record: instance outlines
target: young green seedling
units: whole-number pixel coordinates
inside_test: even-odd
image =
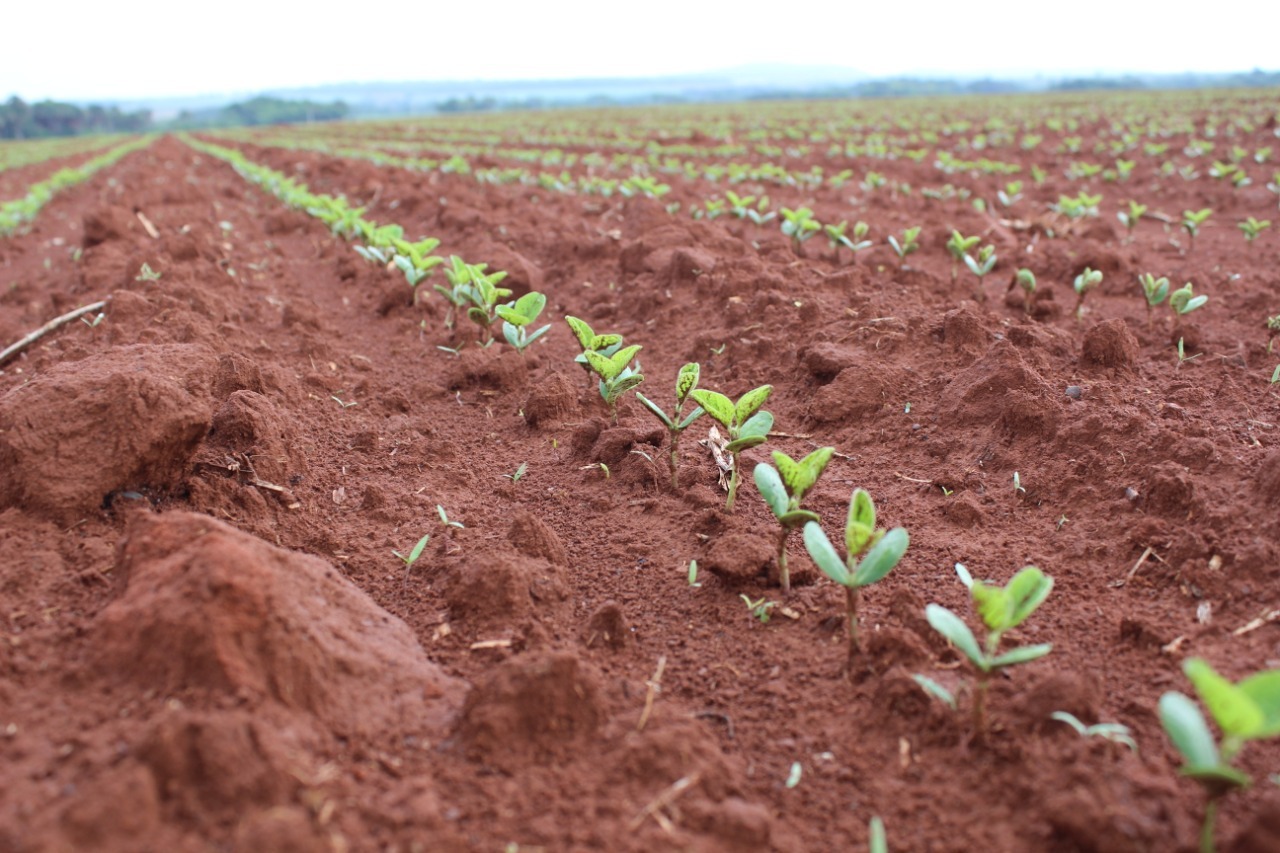
[[[517,483],[524,477],[527,472],[528,466],[528,462],[522,462],[513,473],[501,475],[504,477],[510,479],[513,483]]]
[[[1056,711],[1050,715],[1051,719],[1065,723],[1075,730],[1082,738],[1099,737],[1110,742],[1125,745],[1132,751],[1136,753],[1138,748],[1128,727],[1119,723],[1098,723],[1087,726],[1076,717],[1068,712]]]
[[[396,238],[391,241],[395,250],[394,263],[405,277],[414,294],[413,301],[416,305],[418,301],[418,285],[429,276],[436,266],[445,263],[442,258],[429,254],[438,246],[440,241],[434,238],[427,238],[417,243],[411,243],[402,239]]]
[[[861,589],[880,580],[898,564],[910,543],[906,529],[900,527],[887,531],[876,528],[876,511],[871,496],[864,489],[856,488],[851,495],[845,529],[846,558],[842,559],[818,523],[813,520],[805,524],[803,536],[806,549],[814,562],[823,573],[846,589],[846,628],[848,640],[847,666],[850,667],[861,647],[857,611]]]
[[[1156,278],[1150,273],[1144,273],[1139,275],[1139,280],[1142,287],[1147,306],[1147,328],[1151,328],[1153,316],[1153,309],[1167,298],[1169,294],[1169,280],[1165,277]]]
[[[957,280],[959,264],[963,262],[968,252],[980,243],[981,236],[964,237],[958,230],[953,230],[951,235],[946,244],[947,249],[952,258],[951,277],[953,283]]]
[[[1250,216],[1245,220],[1240,222],[1236,225],[1242,232],[1246,240],[1247,244],[1251,245],[1261,232],[1271,226],[1271,220],[1257,220],[1254,216]]]
[[[513,302],[495,307],[496,315],[503,320],[503,334],[505,339],[522,354],[526,348],[543,335],[550,329],[550,323],[532,332],[528,328],[538,318],[546,303],[546,296],[537,292],[529,292]]]
[[[669,430],[670,444],[669,466],[672,491],[678,490],[679,449],[679,439],[684,430],[705,412],[701,407],[697,408],[687,416],[682,418],[682,407],[692,391],[696,388],[700,373],[700,366],[696,363],[688,363],[681,367],[676,379],[676,403],[673,412],[669,415],[638,391],[635,397]]]
[[[1023,181],[1013,181],[1008,183],[1004,189],[997,191],[997,198],[1001,205],[1005,207],[1010,207],[1022,198],[1021,192],[1023,185]]]
[[[791,531],[807,522],[816,522],[820,519],[816,513],[800,508],[805,495],[817,482],[835,451],[834,447],[823,447],[814,451],[798,462],[779,450],[772,453],[777,469],[766,463],[757,464],[753,472],[754,481],[766,504],[778,520],[781,528],[778,544],[778,560],[780,583],[784,594],[790,594],[790,577],[787,561],[786,544]]]
[[[905,267],[905,260],[907,256],[915,252],[920,248],[918,238],[922,229],[921,226],[915,226],[904,230],[901,243],[892,235],[888,236],[888,241],[901,262]]]
[[[1268,333],[1267,353],[1272,352],[1275,337],[1280,333],[1280,314],[1268,317],[1265,324]]]
[[[1207,303],[1208,297],[1204,295],[1195,296],[1193,292],[1193,285],[1189,282],[1182,287],[1169,294],[1169,302],[1176,314],[1180,317],[1197,309]]]
[[[1103,279],[1103,272],[1086,267],[1081,273],[1076,276],[1073,282],[1073,288],[1077,294],[1077,301],[1074,311],[1077,321],[1081,320],[1085,298],[1088,292],[1100,285]]]
[[[1148,209],[1146,205],[1140,204],[1132,200],[1128,200],[1128,210],[1119,212],[1117,216],[1120,222],[1126,227],[1128,238],[1132,242],[1134,231],[1139,222]]]
[[[614,355],[620,350],[623,340],[622,336],[617,334],[597,335],[586,322],[576,317],[566,315],[565,319],[584,351],[575,358],[575,363],[581,364],[589,379],[592,375],[593,370],[586,357],[586,351],[593,351],[607,357]]]
[[[139,273],[135,278],[136,281],[145,282],[153,282],[159,280],[162,274],[153,270],[148,263],[144,262],[141,267]]]
[[[730,190],[725,193],[727,203],[728,203],[730,214],[736,218],[740,219],[747,218],[748,212],[751,208],[752,204],[756,201],[756,197],[752,195],[740,196]]]
[[[824,225],[823,229],[832,247],[836,252],[837,262],[839,255],[839,249],[842,245],[855,254],[872,246],[872,241],[864,239],[870,229],[866,222],[859,221],[853,226],[852,239],[846,233],[848,226],[848,221],[842,221],[835,225]]]
[[[1030,269],[1024,268],[1020,268],[1016,273],[1013,284],[1021,289],[1024,295],[1024,310],[1026,314],[1030,315],[1032,311],[1032,305],[1037,285],[1036,277]]]
[[[625,392],[639,386],[644,380],[638,365],[632,367],[631,362],[635,355],[642,349],[642,345],[631,345],[616,350],[611,356],[592,350],[587,350],[583,353],[589,367],[599,378],[599,393],[608,406],[613,421],[617,424],[617,402]]]
[[[773,424],[773,414],[759,410],[773,390],[773,385],[764,385],[747,392],[736,403],[718,392],[702,389],[691,390],[691,396],[711,417],[725,427],[728,432],[728,442],[725,449],[731,456],[731,469],[726,511],[732,512],[740,477],[738,455],[742,450],[757,446],[765,442]]]
[[[1223,735],[1221,742],[1216,742],[1199,708],[1184,694],[1173,691],[1165,693],[1159,701],[1160,720],[1168,736],[1185,761],[1180,774],[1196,780],[1204,787],[1208,798],[1200,840],[1200,853],[1211,853],[1214,849],[1214,830],[1219,799],[1233,789],[1248,787],[1252,779],[1231,764],[1248,741],[1280,736],[1280,670],[1268,670],[1248,677],[1234,684],[1214,671],[1205,660],[1193,658],[1184,662],[1183,670]]]
[[[405,578],[406,584],[410,576],[413,564],[419,559],[430,539],[430,534],[426,534],[416,543],[407,556],[395,550],[392,551],[393,555],[397,557],[404,563],[406,571]]]
[[[784,207],[781,211],[782,217],[781,229],[782,233],[793,241],[795,251],[799,255],[801,245],[813,236],[823,230],[821,224],[813,216],[813,211],[805,206],[795,210]]]
[[[470,304],[467,309],[467,315],[478,327],[478,342],[485,345],[493,341],[491,326],[499,317],[499,302],[512,294],[511,289],[498,287],[498,283],[507,277],[507,272],[486,273],[486,264],[467,265],[469,269],[470,286],[466,289],[466,297]]]
[[[983,284],[986,275],[990,273],[997,261],[994,245],[986,245],[980,250],[976,259],[971,255],[966,253],[963,257],[965,265],[978,279],[978,283],[975,295],[975,299],[980,302],[985,302],[986,297]]]
[[[1194,240],[1198,234],[1200,228],[1213,213],[1212,209],[1205,208],[1197,211],[1187,210],[1183,211],[1181,226],[1188,233],[1189,239],[1189,244],[1188,251],[1194,248]]]
[[[999,645],[1004,634],[1024,621],[1044,602],[1053,587],[1053,580],[1034,566],[1023,567],[1003,588],[974,580],[962,565],[957,564],[956,569],[961,579],[970,589],[973,602],[988,631],[984,646],[980,645],[969,627],[953,611],[936,604],[927,605],[926,617],[930,625],[955,646],[978,671],[978,681],[973,700],[973,715],[975,735],[980,742],[986,736],[985,697],[991,675],[1009,666],[1036,660],[1050,653],[1052,647],[1049,643],[1021,647],[999,654]]]
[[[869,820],[868,833],[868,853],[889,853],[886,830],[882,819],[878,816],[874,816]]]
[[[740,597],[744,602],[750,614],[762,624],[766,624],[770,621],[771,615],[770,611],[777,606],[777,602],[769,601],[763,597],[756,601],[752,601],[747,595],[741,593]]]

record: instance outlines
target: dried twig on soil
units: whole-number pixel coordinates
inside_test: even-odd
[[[149,236],[153,239],[159,239],[160,235],[153,223],[140,211],[135,211],[135,215],[143,226]]]
[[[1280,618],[1280,610],[1274,610],[1254,619],[1232,632],[1233,636],[1241,636],[1257,629]]]
[[[702,711],[694,714],[693,716],[698,719],[712,719],[721,721],[725,724],[727,737],[731,740],[735,739],[734,725],[731,718],[727,714],[711,711]]]
[[[0,353],[0,364],[4,363],[14,355],[34,342],[55,329],[84,315],[101,309],[107,304],[105,300],[87,305],[51,320],[43,326],[27,335]]]
[[[722,490],[728,490],[730,478],[733,470],[732,458],[727,456],[725,449],[728,443],[714,424],[709,430],[707,438],[698,442],[709,450],[717,466],[719,474],[719,485]]]
[[[654,675],[647,683],[648,687],[644,707],[636,728],[637,732],[643,730],[651,714],[656,697],[661,689],[661,680],[666,666],[666,656],[660,656]]]
[[[668,806],[685,791],[699,782],[700,774],[695,773],[678,780],[652,800],[633,820],[629,826],[630,831],[635,831],[644,823],[645,819],[651,816],[666,832],[671,832],[673,828],[670,821],[660,810]]]

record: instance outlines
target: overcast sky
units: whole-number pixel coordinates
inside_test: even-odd
[[[1003,0],[870,2],[855,0],[766,0],[494,1],[369,0],[343,3],[277,3],[272,0],[213,0],[203,3],[150,0],[62,0],[56,4],[6,3],[0,52],[0,98],[103,100],[255,91],[341,82],[647,76],[718,69],[751,63],[842,66],[871,75],[1066,75],[1123,72],[1219,72],[1280,69],[1280,6],[1273,0],[1237,0],[1228,4],[1158,4],[1125,0]]]

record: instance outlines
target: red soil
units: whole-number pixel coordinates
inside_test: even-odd
[[[110,297],[106,320],[93,329],[76,322],[35,345],[0,374],[0,850],[853,850],[865,846],[867,819],[885,819],[893,850],[1167,851],[1193,848],[1202,801],[1160,728],[1155,704],[1166,689],[1189,691],[1179,666],[1186,655],[1203,656],[1234,678],[1275,664],[1280,627],[1232,633],[1280,606],[1280,405],[1268,384],[1265,315],[1280,313],[1277,236],[1266,232],[1248,252],[1231,224],[1273,199],[1261,188],[1234,195],[1222,184],[1143,181],[1138,197],[1176,217],[1184,207],[1214,206],[1217,223],[1182,256],[1157,224],[1143,222],[1131,246],[1106,219],[1088,233],[1039,239],[1019,261],[1036,271],[1042,289],[1033,319],[1001,297],[1030,235],[994,225],[968,207],[879,194],[853,216],[815,200],[819,219],[866,218],[882,246],[837,264],[813,240],[799,259],[774,229],[669,217],[658,202],[558,196],[521,187],[482,187],[462,176],[421,175],[291,151],[246,147],[255,159],[299,174],[316,192],[340,192],[442,249],[507,270],[516,289],[546,292],[554,327],[523,359],[509,348],[464,348],[457,358],[437,298],[413,306],[400,277],[363,263],[346,244],[171,138],[55,198],[28,234],[0,243],[0,343],[82,302]],[[778,434],[747,463],[826,444],[840,452],[808,501],[834,533],[851,490],[862,485],[875,496],[883,523],[911,532],[901,566],[862,597],[868,647],[847,677],[840,620],[844,596],[790,546],[795,591],[766,626],[754,621],[739,595],[783,599],[772,579],[774,524],[750,483],[726,516],[710,457],[686,440],[680,493],[667,489],[658,423],[628,398],[618,426],[572,361],[577,346],[559,317],[570,313],[643,345],[644,392],[666,403],[678,366],[703,364],[702,386],[737,395],[767,381]],[[1017,643],[1053,642],[1053,654],[996,680],[985,745],[971,742],[968,716],[933,702],[910,679],[915,672],[959,689],[969,672],[923,620],[936,601],[973,620],[954,563],[994,579],[1036,563],[1057,581],[1047,604],[1016,632]],[[1251,744],[1238,764],[1260,782],[1224,800],[1219,837],[1232,849],[1277,849],[1267,829],[1280,808],[1267,776],[1280,748]],[[1204,354],[1179,366],[1164,322],[1148,330],[1135,275],[1146,270],[1193,282],[1211,301],[1182,333]],[[967,277],[953,286],[943,245],[951,228],[988,233],[1002,255],[981,306]],[[1084,739],[1048,717],[1064,711],[1132,727],[1140,751]],[[1070,279],[1088,264],[1108,276],[1079,324]],[[882,238],[924,225],[924,249],[901,271]],[[408,572],[393,554],[432,534],[424,557]],[[922,166],[887,162],[886,175],[919,183]],[[162,235],[151,240],[133,213],[143,211]],[[689,587],[688,560],[699,559],[701,587]],[[676,187],[686,205],[708,188]]]

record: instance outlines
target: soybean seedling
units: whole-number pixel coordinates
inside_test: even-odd
[[[470,274],[470,285],[465,292],[469,304],[466,315],[478,326],[478,342],[486,345],[493,340],[491,326],[499,317],[498,309],[500,301],[511,295],[511,289],[498,287],[497,284],[507,276],[507,272],[486,273],[486,264],[468,265]]]
[[[870,494],[858,487],[852,492],[845,527],[846,557],[842,560],[819,524],[813,520],[805,524],[803,536],[806,549],[814,562],[824,574],[846,589],[846,628],[848,640],[848,667],[860,650],[860,640],[857,611],[861,589],[880,580],[899,563],[909,544],[909,536],[904,528],[898,527],[888,531],[876,528],[876,510]]]
[[[1139,281],[1142,287],[1147,306],[1147,329],[1151,329],[1154,308],[1165,300],[1169,294],[1169,280],[1165,277],[1156,278],[1150,273],[1144,273],[1139,275]]]
[[[742,450],[757,446],[765,442],[773,424],[773,414],[759,410],[773,390],[773,385],[764,385],[747,392],[735,403],[723,394],[705,389],[693,389],[690,395],[711,417],[725,427],[728,432],[728,442],[724,449],[731,455],[731,472],[725,511],[732,512],[740,477],[738,455]]]
[[[798,461],[779,451],[773,451],[772,456],[777,468],[765,463],[758,464],[753,471],[754,481],[766,504],[779,522],[781,530],[778,542],[778,562],[780,582],[784,594],[789,594],[791,586],[787,561],[786,544],[791,531],[807,522],[816,522],[820,519],[816,513],[800,508],[805,495],[817,482],[835,451],[834,447],[821,447]]]
[[[957,280],[959,263],[962,263],[968,252],[980,243],[981,236],[964,237],[958,230],[953,230],[946,244],[947,249],[952,258],[951,277],[953,283]]]
[[[1198,234],[1200,228],[1213,213],[1212,208],[1205,208],[1197,211],[1187,210],[1183,211],[1181,226],[1187,232],[1189,239],[1189,244],[1188,251],[1194,248],[1194,239]]]
[[[969,587],[973,602],[988,632],[984,646],[980,646],[975,636],[963,620],[947,608],[934,604],[926,606],[926,617],[930,625],[956,647],[978,671],[978,680],[973,701],[973,717],[975,736],[980,741],[984,739],[986,730],[985,697],[991,675],[1009,666],[1032,661],[1049,654],[1053,647],[1049,643],[1016,648],[1000,655],[999,647],[1004,634],[1024,621],[1042,604],[1052,590],[1053,580],[1034,566],[1023,567],[1003,588],[974,580],[962,565],[957,564],[956,569],[962,581]]]
[[[391,552],[404,563],[406,572],[405,577],[406,584],[410,576],[412,567],[420,557],[424,550],[430,539],[430,534],[426,534],[416,543],[407,556],[395,550]]]
[[[1271,220],[1257,220],[1254,216],[1249,216],[1246,220],[1239,222],[1237,226],[1242,232],[1246,240],[1247,244],[1251,245],[1261,232],[1271,226]]]
[[[681,367],[676,379],[676,403],[673,412],[669,415],[638,391],[636,397],[668,430],[670,438],[669,466],[672,491],[678,490],[679,450],[679,440],[682,432],[705,412],[700,406],[688,415],[682,418],[682,408],[687,398],[696,387],[700,374],[700,366],[696,363],[688,363]]]
[[[1215,740],[1202,713],[1190,698],[1176,691],[1166,692],[1159,701],[1159,713],[1163,729],[1185,761],[1179,775],[1194,779],[1205,788],[1207,799],[1199,846],[1201,853],[1213,853],[1216,815],[1220,798],[1234,789],[1248,787],[1252,782],[1248,775],[1231,765],[1248,740],[1270,738],[1280,734],[1280,670],[1268,670],[1248,677],[1234,684],[1217,673],[1203,659],[1191,658],[1184,662],[1183,670],[1224,736],[1220,743]]]
[[[1017,272],[1014,279],[1013,284],[1021,289],[1024,295],[1024,310],[1026,314],[1030,315],[1032,311],[1032,305],[1037,285],[1036,277],[1030,269],[1024,268],[1020,268]]]
[[[822,224],[813,218],[814,212],[805,206],[795,210],[784,207],[781,210],[782,218],[781,229],[782,233],[793,241],[795,251],[799,255],[801,245],[816,234],[822,231]]]
[[[591,366],[586,357],[586,351],[593,351],[605,356],[611,356],[617,353],[621,347],[623,340],[622,336],[617,334],[597,335],[586,322],[576,317],[566,315],[565,319],[578,340],[583,352],[575,358],[575,362],[581,365],[589,378],[593,372]]]
[[[1181,288],[1170,293],[1169,298],[1170,305],[1179,317],[1187,314],[1197,309],[1207,303],[1208,297],[1204,295],[1194,296],[1192,283],[1188,282]]]
[[[1148,209],[1146,205],[1140,204],[1132,200],[1128,200],[1128,210],[1119,212],[1116,216],[1122,224],[1126,227],[1128,240],[1132,242],[1134,229]]]
[[[978,302],[985,302],[986,298],[983,283],[985,277],[994,267],[997,261],[994,246],[989,244],[981,249],[976,260],[971,254],[965,254],[963,259],[966,266],[978,279],[978,283],[975,297]]]
[[[1086,725],[1073,715],[1067,712],[1055,711],[1050,715],[1051,719],[1065,723],[1075,730],[1083,738],[1098,737],[1113,743],[1118,743],[1126,746],[1132,751],[1136,753],[1138,748],[1128,727],[1119,723],[1101,723]]]
[[[1086,266],[1083,271],[1073,279],[1073,288],[1077,294],[1077,301],[1074,312],[1077,321],[1081,320],[1085,298],[1088,292],[1100,285],[1103,279],[1103,273]]]
[[[599,393],[608,406],[613,422],[617,424],[617,402],[625,392],[639,386],[645,380],[638,366],[631,366],[632,358],[642,349],[641,345],[632,345],[622,348],[608,356],[592,350],[585,351],[584,355],[590,368],[599,378]]]
[[[836,260],[839,261],[839,250],[842,245],[855,254],[873,246],[872,241],[865,239],[869,229],[867,222],[859,221],[855,223],[851,236],[845,235],[849,225],[847,221],[843,221],[834,225],[829,224],[823,226],[823,230],[836,254]]]
[[[901,262],[905,267],[905,260],[907,256],[919,250],[918,238],[921,231],[921,226],[915,226],[904,230],[901,243],[892,235],[888,236],[888,241]]]
[[[496,314],[503,320],[503,337],[523,355],[525,349],[550,329],[550,323],[532,332],[529,331],[531,324],[538,318],[546,303],[546,296],[537,292],[529,292],[513,302],[495,307]]]
[[[771,617],[770,611],[777,606],[777,602],[769,601],[763,597],[756,601],[752,601],[747,595],[741,593],[740,597],[744,602],[750,614],[762,624],[767,624]]]
[[[416,305],[418,301],[418,285],[429,276],[436,266],[445,263],[442,258],[429,254],[438,246],[440,241],[434,238],[427,238],[414,244],[399,238],[391,240],[396,252],[393,263],[402,273],[414,293],[413,301]]]

